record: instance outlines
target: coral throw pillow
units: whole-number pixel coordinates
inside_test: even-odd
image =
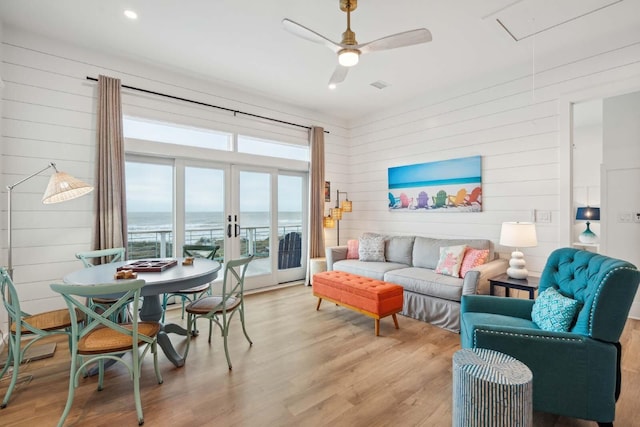
[[[441,247],[439,260],[435,272],[441,274],[455,277],[459,277],[461,264],[466,250],[466,245],[458,245],[460,246]]]
[[[347,241],[347,259],[359,259],[359,240],[353,239]]]
[[[489,249],[479,250],[480,249],[467,248],[461,265],[460,272],[460,277],[464,278],[465,274],[470,270],[486,263],[488,258],[489,253]]]

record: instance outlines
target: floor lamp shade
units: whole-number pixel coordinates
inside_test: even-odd
[[[502,224],[500,239],[500,244],[506,246],[515,248],[511,255],[511,257],[507,271],[508,276],[517,279],[526,279],[528,272],[526,268],[526,264],[523,253],[518,249],[520,248],[537,246],[537,240],[535,224],[528,222],[506,222]]]
[[[64,172],[55,172],[50,178],[49,182],[42,199],[42,203],[46,204],[59,203],[79,197],[92,191],[93,187],[74,177]]]

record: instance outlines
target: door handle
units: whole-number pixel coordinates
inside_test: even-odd
[[[231,238],[231,224],[228,224],[227,229],[227,237]]]
[[[235,236],[233,237],[238,237],[240,234],[240,228],[239,224],[235,224]]]

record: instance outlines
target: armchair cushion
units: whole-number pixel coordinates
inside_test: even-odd
[[[553,287],[549,287],[544,292],[540,293],[533,306],[531,315],[532,319],[541,329],[549,331],[565,332],[569,330],[574,321],[581,304],[575,300],[564,296]]]

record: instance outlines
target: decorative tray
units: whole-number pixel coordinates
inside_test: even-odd
[[[138,260],[117,268],[118,271],[125,270],[130,270],[134,272],[161,272],[169,268],[173,267],[177,265],[177,259],[161,259],[159,260]]]

